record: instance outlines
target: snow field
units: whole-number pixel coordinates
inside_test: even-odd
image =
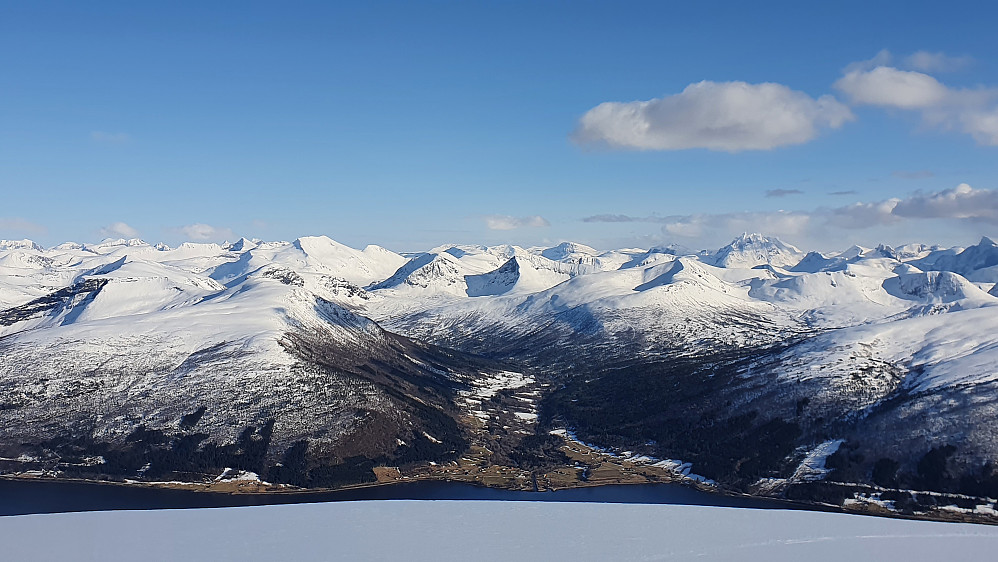
[[[63,559],[82,560],[312,560],[639,560],[839,561],[991,559],[998,544],[998,527],[868,517],[833,513],[673,505],[538,502],[383,500],[379,501],[182,510],[101,512],[0,517],[0,535],[6,559],[27,561]]]

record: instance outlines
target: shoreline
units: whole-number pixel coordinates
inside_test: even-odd
[[[64,472],[40,470],[0,473],[0,482],[44,483],[104,487],[140,492],[144,490],[178,494],[191,494],[191,500],[176,505],[144,507],[139,502],[131,509],[157,509],[289,504],[314,502],[369,501],[397,499],[487,499],[497,501],[588,501],[594,503],[683,503],[695,505],[829,512],[913,520],[998,525],[998,517],[994,513],[960,510],[959,506],[929,506],[926,510],[906,513],[871,497],[884,491],[856,484],[827,482],[853,492],[853,500],[838,504],[736,492],[701,477],[690,477],[670,464],[642,456],[623,456],[583,442],[566,433],[561,450],[572,464],[550,467],[543,473],[489,463],[490,452],[480,445],[472,445],[461,457],[444,464],[432,463],[402,470],[398,467],[374,467],[374,481],[347,484],[333,488],[302,488],[262,481],[255,473],[235,471],[226,479],[229,468],[214,480],[201,482],[120,480],[65,476]],[[595,490],[614,486],[622,491],[635,486],[653,486],[663,484],[672,485],[679,495],[686,494],[687,501],[658,501],[654,498],[619,500],[610,493],[600,494]],[[435,485],[467,485],[462,493],[443,494],[440,498],[401,493],[402,488]],[[585,490],[593,490],[592,494],[608,496],[601,499],[568,499],[564,493],[586,494]],[[107,508],[84,506],[74,510],[56,509],[52,511],[91,511],[129,509],[115,506]],[[510,497],[485,497],[489,493],[467,493],[471,489]],[[547,492],[564,494],[558,498],[547,496]],[[100,504],[104,499],[95,497],[93,502]]]
[[[965,514],[938,510],[925,514],[905,514],[885,509],[872,509],[868,506],[847,507],[822,503],[811,503],[771,497],[729,492],[714,488],[708,489],[682,482],[639,482],[597,483],[540,491],[490,486],[480,483],[444,478],[417,478],[404,481],[363,483],[334,488],[296,488],[230,491],[208,489],[207,485],[194,483],[188,484],[103,480],[17,473],[0,474],[0,481],[28,484],[82,485],[119,490],[150,491],[188,494],[192,497],[241,500],[302,500],[298,501],[266,501],[238,502],[228,505],[185,505],[162,507],[126,507],[66,509],[6,515],[0,517],[34,514],[97,511],[182,509],[195,509],[312,503],[331,503],[347,501],[368,501],[415,500],[432,501],[454,499],[458,501],[490,501],[634,504],[653,505],[659,504],[696,505],[742,509],[766,509],[826,512],[909,520],[975,524],[998,526],[998,521],[994,518],[969,516]],[[554,498],[550,495],[573,490],[592,490],[612,488],[662,487],[677,488],[717,498],[718,502],[655,501],[654,497],[646,501],[602,499]],[[342,498],[329,497],[368,490],[388,490],[395,488],[433,484],[450,485],[500,493],[515,493],[538,498],[438,497],[428,498],[410,497],[400,493],[398,497]],[[755,506],[724,505],[723,499],[760,504]]]

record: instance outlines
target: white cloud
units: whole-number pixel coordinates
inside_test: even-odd
[[[196,224],[187,225],[177,228],[177,231],[191,241],[220,241],[235,239],[235,236],[232,230],[228,228],[221,228],[202,223],[194,223]]]
[[[940,219],[970,222],[984,222],[998,225],[998,190],[975,189],[967,184],[963,183],[953,188],[931,193],[917,193],[905,198],[894,198],[876,202],[859,202],[851,205],[828,210],[823,209],[815,211],[815,215],[824,215],[827,223],[844,228],[865,228],[875,226],[888,225],[911,219]]]
[[[704,81],[688,85],[680,94],[645,101],[601,103],[582,116],[572,137],[575,142],[586,145],[604,145],[614,148],[646,150],[677,150],[699,148],[722,151],[765,150],[808,142],[816,137],[821,127],[838,128],[845,122],[854,119],[851,110],[828,94],[815,99],[806,94],[775,83],[717,82]]]
[[[721,243],[743,232],[760,232],[799,242],[806,241],[809,247],[820,247],[849,240],[858,242],[864,235],[860,232],[899,233],[918,236],[927,226],[949,235],[961,229],[979,235],[998,225],[998,190],[974,189],[965,183],[954,188],[930,193],[916,193],[907,197],[855,203],[838,207],[796,211],[761,211],[671,216],[636,216],[605,214],[583,218],[584,222],[627,223],[660,223],[662,232],[669,240],[684,239],[684,244],[706,247]],[[933,225],[925,225],[926,220],[938,221]]]
[[[998,88],[958,89],[946,86],[928,74],[881,65],[867,69],[865,62],[857,65],[850,65],[842,78],[835,82],[834,87],[844,93],[853,104],[918,111],[926,124],[946,130],[957,130],[970,135],[980,144],[998,146]]]
[[[872,105],[908,109],[915,109],[931,107],[943,103],[949,95],[948,89],[931,76],[918,72],[901,70],[886,66],[879,66],[870,70],[855,70],[848,72],[833,85],[845,94],[856,104]]]
[[[0,238],[3,238],[3,233],[8,232],[12,232],[34,234],[44,234],[48,230],[43,226],[21,218],[13,217],[0,217]]]
[[[547,227],[551,225],[547,220],[540,216],[515,217],[506,215],[488,215],[483,218],[488,229],[493,230],[512,230],[525,227]]]
[[[998,225],[998,190],[974,189],[964,182],[954,188],[935,193],[917,195],[899,201],[892,211],[894,215],[907,218],[936,218],[959,219],[986,222]]]
[[[958,113],[954,118],[947,118],[945,115],[940,118],[945,122],[957,121],[961,129],[972,136],[978,143],[983,145],[998,146],[998,106],[987,110],[978,110],[972,109]]]
[[[131,141],[131,137],[129,134],[121,132],[114,133],[101,131],[93,131],[90,135],[92,141],[111,144],[123,144]]]
[[[904,59],[904,66],[924,72],[946,72],[960,70],[970,65],[973,61],[972,57],[966,56],[949,56],[940,52],[935,53],[924,51],[918,51],[909,56]]]
[[[819,210],[816,214],[823,215],[826,223],[838,227],[848,229],[860,229],[875,226],[892,224],[901,220],[892,213],[899,201],[898,199],[889,199],[884,201],[874,202],[858,202],[851,205],[836,208],[829,210]]]
[[[902,59],[899,66],[911,70],[923,72],[947,72],[960,70],[972,64],[974,59],[969,56],[950,56],[940,52],[929,52],[924,50],[913,53]],[[847,65],[843,72],[847,74],[856,71],[867,71],[879,67],[892,66],[895,58],[889,50],[883,49],[870,59],[855,62]]]
[[[99,235],[106,238],[136,238],[139,236],[139,232],[134,228],[123,222],[115,222],[98,230]]]
[[[713,238],[719,235],[723,238],[728,238],[733,234],[744,232],[762,232],[772,235],[787,237],[796,237],[803,233],[812,221],[812,217],[809,213],[798,212],[774,211],[776,212],[745,212],[714,214],[702,214],[668,217],[662,229],[666,234],[686,238],[702,238],[709,235]]]

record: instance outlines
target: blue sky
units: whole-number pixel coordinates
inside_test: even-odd
[[[370,3],[2,2],[0,11],[0,238],[28,237],[45,244],[132,234],[150,241],[215,240],[243,236],[278,240],[319,233],[357,247],[373,242],[398,250],[422,249],[446,242],[544,244],[570,239],[604,248],[676,242],[696,247],[715,245],[745,229],[769,232],[801,245],[831,249],[856,242],[968,244],[998,231],[998,39],[993,29],[998,11],[991,3],[771,3],[481,2]],[[590,113],[606,101],[625,104],[604,114]],[[629,104],[638,100],[660,100],[647,107]]]

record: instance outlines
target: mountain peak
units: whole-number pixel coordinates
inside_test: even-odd
[[[32,240],[26,239],[21,240],[0,240],[0,250],[27,249],[41,251],[44,249]]]
[[[574,254],[583,254],[591,256],[598,256],[598,251],[591,247],[581,244],[569,241],[565,241],[553,247],[545,249],[539,254],[544,257],[555,261],[559,261],[572,256]]]
[[[125,238],[106,238],[93,247],[103,248],[121,246],[132,247],[149,245],[144,240],[137,238],[123,239]]]
[[[256,243],[242,236],[240,239],[233,243],[224,245],[223,248],[230,251],[240,252],[250,250],[256,247],[258,245]]]
[[[752,233],[744,232],[732,241],[731,245],[738,245],[757,244],[765,242],[770,239],[760,233]]]
[[[787,267],[792,266],[799,262],[803,254],[799,249],[775,237],[770,237],[757,233],[743,233],[726,246],[719,249],[713,256],[712,264],[721,267],[749,268],[761,265],[771,265],[779,267]]]
[[[346,246],[324,235],[318,236],[306,236],[300,237],[293,241],[292,245],[307,254],[311,254],[314,251],[323,252],[327,252],[331,250],[353,249]]]

